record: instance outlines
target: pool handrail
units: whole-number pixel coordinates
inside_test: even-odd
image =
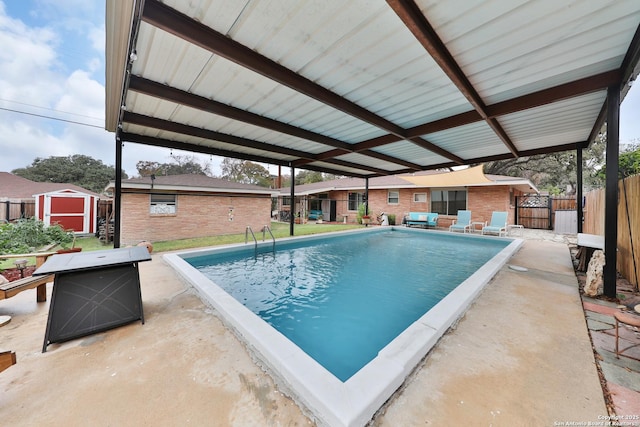
[[[247,226],[245,230],[245,244],[248,243],[248,233],[250,232],[253,238],[255,245],[255,249],[257,253],[257,246],[258,244],[255,235],[250,226]]]
[[[275,253],[275,238],[269,226],[268,225],[264,225],[262,230],[263,234],[263,242],[265,241],[266,231],[268,231],[271,236],[273,243],[273,250]]]

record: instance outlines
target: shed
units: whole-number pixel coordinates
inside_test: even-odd
[[[97,195],[82,192],[77,190],[69,189],[63,189],[34,195],[36,203],[36,217],[47,225],[53,225],[58,224],[67,230],[71,230],[75,233],[82,234],[95,234],[97,229],[96,218],[98,199]]]

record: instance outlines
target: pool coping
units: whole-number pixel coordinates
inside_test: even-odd
[[[349,379],[343,383],[284,336],[185,261],[180,255],[196,256],[226,251],[233,248],[246,249],[246,244],[228,245],[217,247],[182,251],[163,255],[164,260],[183,278],[194,287],[203,300],[217,310],[226,324],[242,337],[245,344],[268,369],[277,382],[284,386],[296,401],[310,411],[319,423],[334,426],[362,426],[369,422],[378,410],[393,394],[442,336],[464,313],[482,290],[520,247],[525,242],[521,239],[507,239],[512,242],[459,285],[437,304],[382,349],[375,358]],[[313,240],[335,235],[381,231],[377,228],[286,238],[277,241]],[[272,246],[272,242],[257,243],[257,248]],[[430,230],[412,230],[418,233],[442,233]],[[466,233],[466,237],[497,239],[489,236],[471,236]]]

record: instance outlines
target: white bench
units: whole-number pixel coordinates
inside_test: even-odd
[[[580,246],[604,250],[604,236],[582,233],[577,233],[577,245]]]

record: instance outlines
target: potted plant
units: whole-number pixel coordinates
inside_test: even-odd
[[[323,223],[323,216],[322,214],[318,214],[317,217],[316,223],[321,224]]]
[[[358,207],[358,222],[367,225],[371,223],[371,219],[372,209],[370,208],[366,209],[364,204],[360,204]]]

